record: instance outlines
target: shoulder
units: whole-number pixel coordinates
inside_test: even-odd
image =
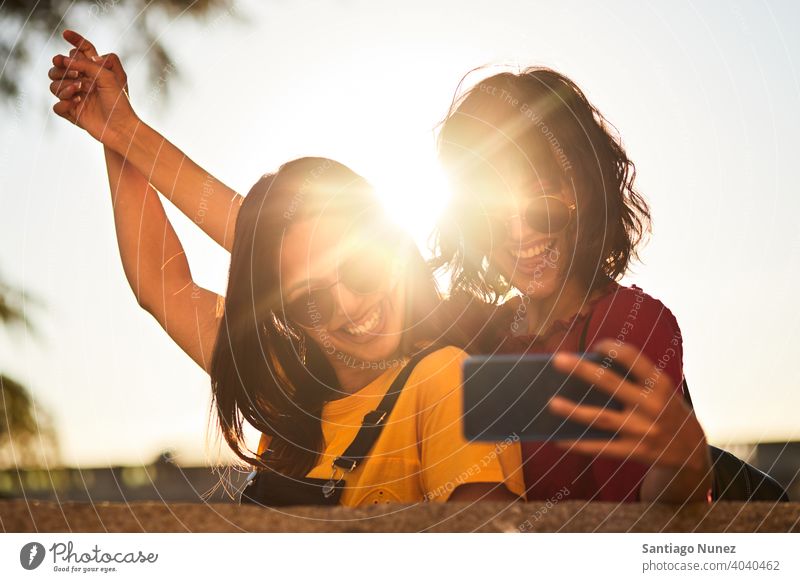
[[[434,351],[423,358],[417,365],[410,377],[417,379],[436,376],[456,369],[460,372],[463,361],[469,356],[464,350],[454,346],[447,346]]]
[[[470,296],[462,292],[445,299],[442,303],[444,336],[449,342],[462,347],[472,353],[480,353],[491,351],[496,348],[498,335],[503,335],[499,332],[507,327],[506,323],[513,315],[514,311],[508,302],[501,304],[490,304],[478,298]]]
[[[592,329],[601,329],[609,326],[618,327],[624,326],[629,330],[633,327],[644,329],[669,328],[679,333],[678,322],[671,310],[660,300],[634,285],[629,287],[623,286],[618,286],[602,298],[598,302],[592,314]]]
[[[602,339],[611,339],[636,346],[654,362],[663,362],[667,373],[672,377],[680,379],[682,375],[682,336],[677,320],[669,308],[661,301],[644,292],[641,288],[635,286],[627,287],[620,286],[597,304],[591,316],[586,345],[590,346]]]
[[[446,395],[459,389],[462,381],[462,367],[464,360],[469,356],[466,352],[454,346],[449,346],[437,350],[429,354],[419,362],[409,377],[406,387],[413,387],[418,391],[421,399],[428,402],[439,400]]]

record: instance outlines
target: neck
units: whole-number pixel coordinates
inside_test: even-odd
[[[353,394],[366,386],[399,363],[400,358],[393,358],[387,361],[386,365],[380,366],[354,359],[348,359],[348,357],[343,355],[342,359],[338,359],[332,364],[339,383],[342,396]]]
[[[576,314],[585,306],[587,298],[586,288],[574,279],[566,281],[558,291],[552,293],[548,296],[539,298],[535,296],[529,296],[523,300],[527,302],[525,313],[527,326],[521,326],[520,331],[529,335],[542,334],[556,321],[570,317]]]

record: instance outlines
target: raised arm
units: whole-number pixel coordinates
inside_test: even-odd
[[[111,140],[109,146],[117,152],[122,152],[128,161],[149,178],[150,182],[210,237],[230,252],[232,245],[236,220],[242,200],[241,196],[198,165],[174,145],[151,127],[137,119]]]
[[[77,86],[75,94],[84,95],[87,100],[95,100],[87,110],[85,101],[74,102],[76,119],[80,118],[79,125],[110,149],[120,154],[141,173],[159,191],[214,240],[229,251],[232,246],[235,222],[242,199],[240,195],[195,163],[179,149],[137,116],[111,71],[112,65],[119,62],[115,55],[98,56],[94,46],[79,34],[72,31],[65,31],[64,38],[76,47],[68,57],[57,55],[53,60],[54,67],[49,71],[52,92],[61,98],[64,91],[73,86]],[[60,116],[67,109],[65,104],[58,104],[53,108]]]
[[[193,280],[183,248],[165,213],[157,192],[150,186],[142,174],[117,153],[106,147],[105,151],[119,251],[125,274],[140,306],[153,315],[170,336],[198,365],[208,370],[218,328],[217,307],[220,300],[218,295],[197,285]]]
[[[106,147],[105,152],[118,244],[124,271],[139,304],[147,311],[152,314],[177,344],[204,369],[208,369],[219,322],[216,315],[219,296],[195,284],[182,246],[164,211],[160,198],[144,176],[118,153]],[[64,89],[57,110],[59,114],[79,125],[85,120],[93,117],[91,109],[97,105],[78,93],[79,86]],[[108,68],[127,99],[125,74],[117,60]],[[83,119],[75,109],[83,106],[86,114]]]

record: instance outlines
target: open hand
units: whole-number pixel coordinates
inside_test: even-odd
[[[631,372],[624,380],[609,367],[583,359],[574,354],[560,353],[554,357],[553,364],[561,372],[573,375],[614,396],[623,406],[622,411],[577,404],[562,397],[554,397],[549,404],[553,413],[577,422],[618,433],[614,440],[596,440],[562,441],[557,444],[574,452],[636,460],[647,464],[701,473],[709,471],[710,459],[705,434],[693,411],[685,402],[674,381],[655,365],[635,347],[627,344],[618,345],[612,340],[597,343],[594,350],[605,356],[608,363],[612,361]]]

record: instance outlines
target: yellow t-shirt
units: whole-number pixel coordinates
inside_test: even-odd
[[[341,497],[341,505],[352,506],[385,503],[445,502],[458,485],[469,483],[503,483],[509,491],[524,499],[524,487],[519,443],[509,440],[497,443],[468,442],[463,436],[462,415],[461,365],[467,354],[453,346],[432,353],[419,362],[411,374],[368,458],[351,473],[344,474],[346,486]],[[375,409],[400,371],[399,367],[386,372],[356,393],[324,405],[322,413],[323,451],[316,466],[306,476],[326,480],[332,476],[332,461],[344,452],[354,439],[367,412]],[[262,436],[258,454],[266,448],[268,440]]]

